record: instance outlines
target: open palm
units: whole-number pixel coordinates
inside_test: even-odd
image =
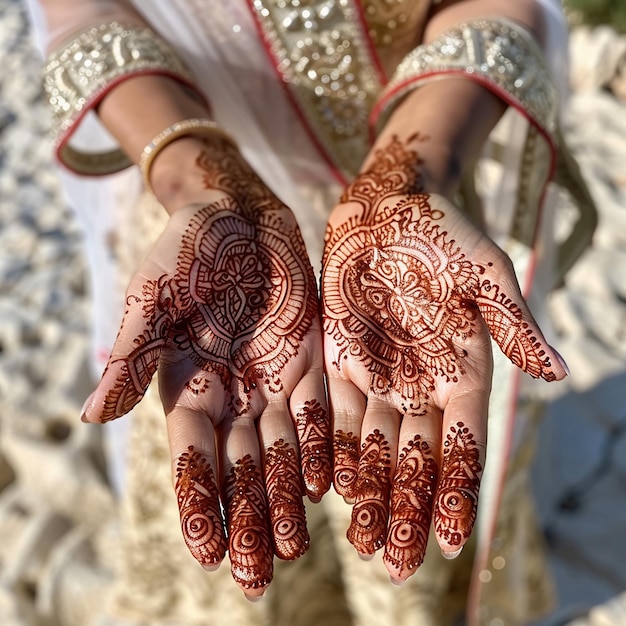
[[[444,554],[455,555],[468,539],[474,522],[485,452],[488,397],[491,385],[492,361],[489,334],[512,362],[533,376],[555,381],[566,374],[555,353],[545,342],[522,297],[509,258],[443,197],[420,193],[413,155],[394,140],[388,149],[379,153],[378,160],[349,187],[331,218],[327,234],[322,282],[326,366],[331,411],[334,422],[334,481],[336,490],[354,504],[348,538],[364,556],[384,547],[384,560],[392,577],[401,580],[412,574],[422,561],[431,523]]]

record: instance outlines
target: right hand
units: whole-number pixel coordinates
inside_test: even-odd
[[[302,498],[304,493],[318,501],[331,485],[331,443],[323,377],[322,345],[316,284],[303,241],[293,215],[249,168],[236,151],[222,142],[208,142],[196,162],[207,202],[191,204],[175,212],[155,247],[130,282],[123,321],[103,378],[85,406],[84,421],[103,422],[125,415],[141,399],[156,369],[166,418],[183,536],[193,556],[207,569],[218,567],[228,547],[233,577],[247,596],[261,596],[272,577],[273,555],[292,560],[305,553],[309,541]],[[222,521],[220,502],[228,519]]]

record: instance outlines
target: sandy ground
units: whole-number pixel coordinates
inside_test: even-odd
[[[626,625],[626,519],[626,158],[626,106],[602,86],[615,74],[616,58],[626,45],[609,30],[590,33],[582,30],[572,38],[572,97],[566,118],[566,133],[600,210],[600,223],[594,243],[547,304],[557,338],[555,343],[569,363],[572,374],[550,403],[540,431],[534,474],[537,501],[559,593],[559,606],[540,626],[567,624],[602,626]],[[0,524],[5,520],[16,474],[29,477],[36,494],[39,475],[48,452],[71,444],[78,436],[78,410],[89,382],[85,369],[89,315],[84,256],[79,228],[64,203],[51,162],[47,110],[40,93],[39,66],[19,0],[0,0]],[[30,554],[31,546],[25,542],[0,546],[0,618],[12,607],[11,620],[0,619],[1,624],[36,624],[36,588],[13,605],[13,589],[18,576],[16,551]],[[588,617],[591,606],[603,605]],[[27,442],[21,448],[10,442]]]

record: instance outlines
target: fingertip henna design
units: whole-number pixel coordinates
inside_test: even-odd
[[[489,280],[484,280],[480,287],[480,292],[476,299],[482,315],[494,339],[506,356],[517,366],[535,378],[542,378],[549,382],[556,380],[556,375],[551,370],[552,364],[543,347],[530,326],[524,319],[520,307],[503,292],[500,287]]]
[[[229,549],[232,577],[243,589],[255,589],[265,587],[271,582],[273,575],[273,553],[269,531],[269,519],[262,474],[253,461],[250,455],[246,455],[232,467],[225,484],[228,515],[229,541]]]
[[[294,447],[286,443],[283,439],[278,439],[272,446],[267,449],[265,459],[265,476],[270,518],[273,535],[275,552],[278,557],[285,560],[295,560],[304,554],[308,548],[309,542],[304,505],[302,501],[302,491],[298,457]]]
[[[408,576],[422,564],[428,540],[432,512],[433,498],[437,480],[437,464],[428,443],[417,434],[401,452],[397,469],[393,481],[391,497],[391,519],[383,559],[400,577]]]
[[[353,507],[351,522],[347,532],[347,537],[359,553],[366,554],[372,554],[384,545],[389,513],[389,498],[391,489],[390,476],[391,461],[389,444],[384,435],[377,429],[366,437],[361,452],[358,469],[358,474],[355,486],[356,501]]]
[[[359,439],[351,432],[346,433],[341,430],[337,430],[334,434],[333,442],[334,462],[334,468],[333,481],[336,492],[340,495],[349,500],[353,500],[356,496],[355,489],[358,471],[359,455]]]
[[[222,518],[220,513],[219,494],[212,469],[206,457],[195,451],[194,446],[189,446],[188,450],[182,454],[177,461],[175,490],[179,508],[182,532],[185,542],[195,559],[203,565],[213,565],[221,562],[225,555],[227,547]]]
[[[332,477],[332,444],[330,438],[330,424],[327,412],[317,400],[305,401],[301,409],[296,415],[296,424],[300,448],[303,481],[307,494],[314,498],[321,498],[330,488]]]
[[[480,479],[483,467],[480,462],[480,450],[469,428],[462,421],[451,427],[444,444],[441,478],[435,500],[434,526],[436,534],[450,546],[460,547],[470,536],[476,516]]]

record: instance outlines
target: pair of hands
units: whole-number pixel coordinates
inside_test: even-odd
[[[487,410],[492,370],[489,333],[517,366],[549,381],[566,376],[558,355],[547,345],[525,305],[509,259],[442,197],[420,193],[419,158],[394,138],[346,191],[328,223],[322,275],[321,322],[317,288],[303,241],[291,211],[274,196],[231,147],[209,144],[197,159],[209,202],[185,207],[174,214],[160,240],[132,280],[127,293],[125,315],[106,370],[83,415],[85,421],[104,422],[124,415],[140,400],[156,370],[166,418],[183,536],[193,556],[208,570],[218,566],[228,549],[233,577],[248,597],[260,596],[271,581],[273,557],[296,559],[306,551],[308,544],[303,496],[318,502],[331,485],[354,506],[347,538],[364,557],[384,547],[383,559],[393,580],[404,581],[422,562],[431,522],[444,555],[455,556],[469,537],[474,521],[485,451]]]

